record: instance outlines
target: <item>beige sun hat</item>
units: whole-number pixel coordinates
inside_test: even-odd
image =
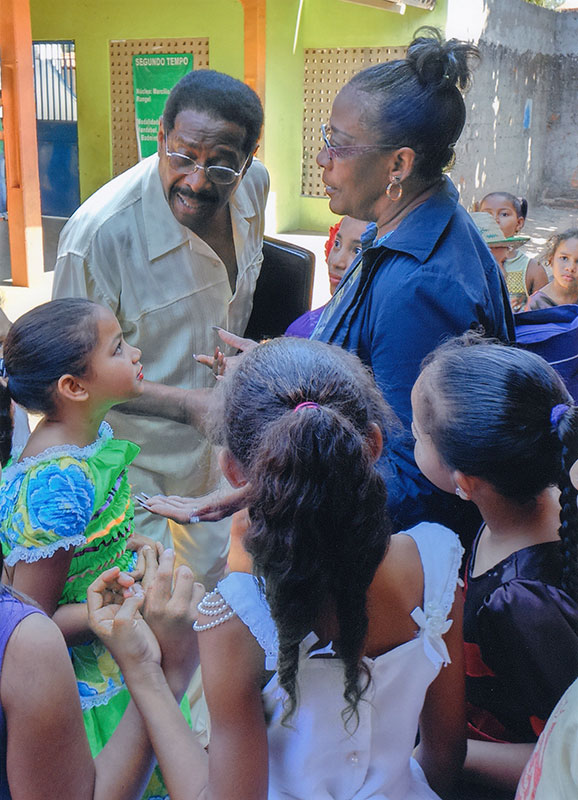
[[[481,234],[485,242],[489,247],[494,246],[503,246],[521,244],[530,240],[529,236],[521,234],[517,234],[511,237],[505,237],[498,224],[489,212],[471,212],[470,215]]]

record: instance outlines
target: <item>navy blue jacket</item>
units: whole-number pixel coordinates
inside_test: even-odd
[[[458,191],[446,177],[438,192],[409,214],[386,240],[363,251],[361,278],[349,303],[340,303],[321,332],[313,337],[338,344],[357,354],[372,370],[378,385],[402,423],[406,434],[389,443],[388,505],[399,529],[424,519],[449,523],[455,505],[420,474],[413,457],[413,440],[410,433],[411,415],[410,394],[424,357],[445,339],[482,326],[487,336],[514,342],[514,325],[506,288],[498,266],[469,215],[458,203]],[[353,264],[339,287],[339,292],[353,269]]]

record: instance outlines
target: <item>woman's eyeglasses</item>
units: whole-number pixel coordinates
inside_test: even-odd
[[[329,125],[321,124],[321,132],[325,148],[328,156],[330,160],[342,159],[346,159],[362,153],[377,150],[396,149],[391,147],[385,147],[382,145],[368,145],[334,146],[330,143],[331,130]]]

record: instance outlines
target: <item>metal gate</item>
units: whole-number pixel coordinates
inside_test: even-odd
[[[41,202],[43,216],[69,217],[80,204],[78,158],[77,106],[74,41],[60,41],[54,42],[38,41],[33,43],[34,72]]]

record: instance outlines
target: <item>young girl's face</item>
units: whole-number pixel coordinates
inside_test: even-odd
[[[90,357],[90,367],[87,377],[81,380],[88,390],[92,401],[104,407],[138,397],[142,392],[143,369],[140,361],[141,351],[125,342],[119,323],[110,310],[100,306],[96,311],[98,336],[97,343]]]
[[[367,222],[354,219],[347,216],[342,220],[332,248],[327,259],[331,296],[334,292],[341,279],[355,258],[361,251],[361,236],[367,226]]]
[[[523,217],[518,217],[516,210],[512,204],[507,198],[501,195],[493,195],[484,199],[481,204],[479,209],[480,211],[490,213],[497,223],[506,237],[514,236],[523,226],[525,221]]]
[[[427,382],[422,373],[413,387],[411,395],[412,411],[412,432],[415,439],[414,452],[415,461],[422,474],[438,488],[449,493],[454,493],[456,485],[453,475],[453,471],[445,464],[436,448],[430,435],[424,427],[423,399],[428,387]]]
[[[556,283],[565,293],[578,295],[578,238],[571,238],[559,243],[552,257],[550,265],[553,273],[553,279]]]

